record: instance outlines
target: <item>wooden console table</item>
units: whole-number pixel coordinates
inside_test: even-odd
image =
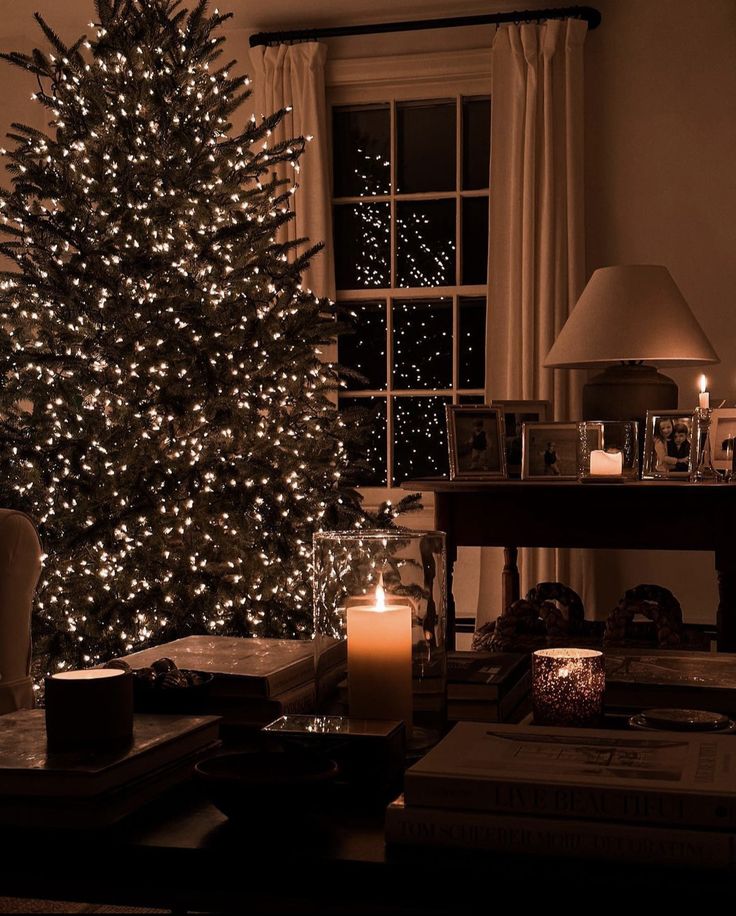
[[[575,481],[451,481],[439,478],[408,480],[401,485],[405,490],[435,493],[435,529],[446,532],[448,572],[448,645],[454,648],[455,634],[454,606],[452,596],[452,572],[459,546],[495,546],[504,548],[503,599],[505,607],[519,597],[517,547],[617,548],[714,551],[720,598],[716,618],[719,651],[736,651],[736,485],[658,481],[634,481],[622,484],[582,483]]]

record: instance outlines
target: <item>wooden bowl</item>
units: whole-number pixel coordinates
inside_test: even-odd
[[[195,767],[195,776],[212,803],[229,818],[240,821],[247,821],[262,828],[273,830],[307,827],[317,823],[331,787],[338,774],[338,767],[335,761],[319,753],[290,748],[283,750],[241,752],[222,754],[199,762]]]

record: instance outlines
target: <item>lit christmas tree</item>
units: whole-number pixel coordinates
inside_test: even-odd
[[[49,134],[16,123],[8,156],[14,190],[0,193],[1,229],[10,237],[0,248],[17,269],[3,274],[0,292],[0,500],[27,512],[36,520],[47,556],[36,602],[34,637],[38,653],[37,672],[87,666],[146,645],[193,633],[281,636],[303,636],[311,629],[310,539],[314,530],[389,523],[395,508],[369,518],[348,483],[347,454],[360,430],[337,413],[326,395],[339,383],[337,368],[320,362],[320,347],[341,330],[333,303],[318,300],[300,285],[301,270],[314,251],[275,243],[276,229],[287,219],[293,186],[271,178],[274,162],[287,161],[297,170],[303,139],[270,146],[269,135],[283,111],[233,136],[229,117],[247,96],[247,79],[228,75],[231,65],[217,64],[224,38],[214,34],[228,16],[209,12],[204,0],[189,14],[177,0],[97,0],[94,33],[67,48],[38,15],[52,52],[2,56],[37,75],[35,100],[51,113]]]

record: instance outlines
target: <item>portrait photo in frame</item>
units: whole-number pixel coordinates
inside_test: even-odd
[[[689,480],[693,471],[697,457],[697,423],[695,411],[669,410],[647,411],[642,478],[656,480]]]
[[[547,421],[551,420],[551,403],[547,400],[495,400],[490,401],[492,406],[502,407],[503,411],[503,422],[505,445],[507,475],[511,478],[517,478],[521,477],[522,453],[522,433],[524,423]]]
[[[712,464],[718,471],[731,471],[733,466],[733,458],[736,445],[736,407],[721,407],[713,410],[711,416],[710,437]]]
[[[581,460],[580,424],[576,422],[531,422],[523,425],[522,479],[527,480],[563,481],[578,480]],[[589,438],[589,449],[600,448],[602,444],[602,432],[600,426],[592,424],[586,433]]]
[[[502,420],[503,413],[501,408],[488,405],[445,405],[448,435],[450,479],[496,479],[505,477],[505,453],[503,437]]]

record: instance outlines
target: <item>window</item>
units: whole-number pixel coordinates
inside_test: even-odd
[[[434,74],[431,85],[402,83],[398,91],[390,86],[362,89],[355,103],[347,90],[332,107],[334,244],[338,298],[357,314],[357,333],[340,337],[337,359],[363,375],[363,381],[351,380],[339,398],[339,407],[369,406],[375,413],[365,486],[392,488],[409,478],[447,473],[448,458],[444,410],[445,403],[483,402],[489,193],[490,94],[473,83],[468,93],[457,79],[451,89]],[[373,72],[385,72],[374,64]]]

